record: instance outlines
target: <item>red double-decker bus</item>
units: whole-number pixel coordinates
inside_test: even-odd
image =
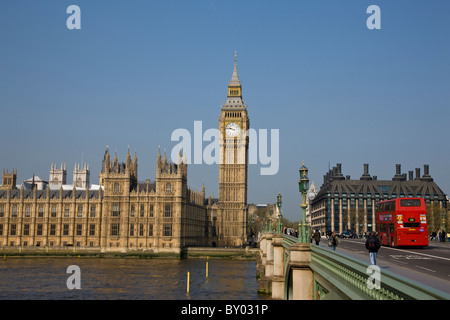
[[[376,206],[376,217],[377,229],[380,235],[380,240],[383,245],[389,245],[393,247],[400,246],[428,246],[428,240],[427,219],[425,202],[423,198],[399,198],[390,200],[378,202]]]

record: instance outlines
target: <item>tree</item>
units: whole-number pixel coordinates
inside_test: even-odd
[[[434,203],[430,205],[427,205],[427,220],[428,232],[431,233],[434,231],[438,232],[439,229],[443,227],[442,222],[442,209],[439,204],[435,203]]]
[[[270,210],[272,206],[273,205],[268,205],[265,207],[256,207],[256,209],[251,212],[249,210],[248,223],[248,227],[249,231],[256,235],[266,229],[266,223],[267,219],[270,219]]]
[[[364,218],[365,212],[363,208],[356,208],[352,207],[354,208],[350,208],[349,213],[350,229],[360,234],[363,230]]]

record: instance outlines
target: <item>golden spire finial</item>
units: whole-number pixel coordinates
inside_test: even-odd
[[[235,49],[234,61],[236,62],[237,60],[237,52]]]

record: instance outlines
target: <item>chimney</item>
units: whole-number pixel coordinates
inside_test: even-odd
[[[396,173],[392,180],[395,181],[401,181],[406,180],[406,175],[402,175],[401,172],[401,166],[400,164],[396,164]]]
[[[372,180],[371,176],[370,178],[369,169],[369,164],[364,164],[364,172],[360,179],[361,180]]]
[[[430,165],[426,164],[424,166],[424,174],[421,179],[422,180],[429,181],[433,181],[433,180],[429,174],[429,166]]]
[[[416,168],[415,171],[416,171],[416,175],[415,180],[420,180],[420,168]]]
[[[341,163],[338,163],[336,168],[336,172],[335,179],[338,180],[344,180],[345,178],[342,173],[341,171],[341,167],[342,167]]]
[[[413,171],[409,171],[409,180],[413,180]]]

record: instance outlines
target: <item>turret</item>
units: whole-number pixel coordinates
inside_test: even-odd
[[[104,157],[102,164],[102,168],[101,172],[106,173],[108,173],[110,170],[110,156],[108,146],[105,152]]]
[[[17,172],[18,171],[13,169],[11,173],[8,172],[8,170],[3,169],[2,184],[0,187],[0,190],[7,190],[16,189]]]
[[[132,172],[132,167],[131,169],[132,164],[131,157],[129,149],[129,148],[128,146],[128,151],[126,157],[126,169],[128,172]]]
[[[135,153],[133,161],[133,174],[137,181],[138,173],[138,167],[137,156],[136,151],[135,149]]]

